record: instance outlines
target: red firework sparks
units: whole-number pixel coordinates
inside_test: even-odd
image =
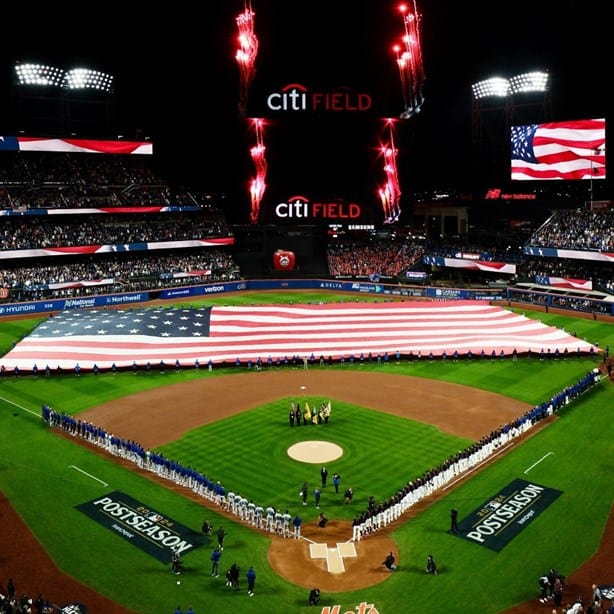
[[[267,164],[265,155],[266,149],[264,143],[264,121],[260,118],[256,118],[252,120],[256,138],[256,144],[249,150],[255,167],[255,175],[250,182],[250,194],[251,206],[250,219],[253,224],[257,223],[259,218],[261,202],[266,188]]]
[[[241,117],[245,117],[249,91],[255,75],[255,62],[257,57],[259,42],[255,33],[254,24],[255,13],[252,9],[250,0],[246,0],[244,10],[235,19],[238,31],[238,41],[239,45],[235,56],[240,72],[239,113]]]
[[[412,0],[412,6],[411,10],[406,4],[399,5],[399,10],[403,18],[404,34],[401,45],[395,45],[393,48],[398,66],[404,106],[401,118],[407,119],[419,112],[424,101],[422,92],[422,88],[425,77],[422,56],[420,29],[421,25],[421,17],[418,13],[415,0]]]
[[[400,204],[401,190],[398,176],[397,159],[397,151],[394,140],[394,120],[387,118],[386,123],[388,128],[387,135],[387,141],[380,146],[380,152],[383,159],[383,168],[386,180],[383,186],[378,189],[378,192],[384,214],[384,223],[392,223],[398,221],[401,211]]]

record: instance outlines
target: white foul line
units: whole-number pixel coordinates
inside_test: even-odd
[[[553,454],[553,452],[549,452],[524,471],[524,474],[526,474],[533,468],[548,457],[549,456]]]
[[[70,465],[69,468],[72,468],[82,473],[108,487],[108,483],[105,482],[94,476],[93,475],[86,472],[78,467],[74,465]]]
[[[0,400],[10,404],[31,414],[37,416],[41,415],[36,412],[18,404],[10,400],[0,396]],[[78,471],[99,482],[105,486],[109,484],[92,475],[84,471],[78,467],[74,465],[70,465],[69,468],[72,468]]]

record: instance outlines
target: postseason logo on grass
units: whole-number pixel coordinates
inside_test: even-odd
[[[119,491],[114,491],[102,497],[76,506],[77,509],[164,563],[170,563],[173,551],[181,555],[204,544],[204,539],[202,535],[191,529],[160,513]]]
[[[520,479],[516,479],[492,498],[460,522],[458,526],[458,536],[498,552],[561,495],[563,492]]]

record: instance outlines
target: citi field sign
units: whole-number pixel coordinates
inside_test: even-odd
[[[312,91],[302,84],[296,83],[286,84],[280,91],[270,93],[266,98],[266,106],[269,111],[276,112],[293,112],[297,113],[304,112],[369,112],[372,108],[372,97],[364,92],[359,92],[347,87],[343,87],[336,89],[317,91]]]
[[[279,221],[307,221],[356,220],[360,218],[362,214],[362,210],[359,204],[351,202],[311,202],[307,197],[296,195],[288,199],[287,202],[281,202],[274,206],[274,216]]]

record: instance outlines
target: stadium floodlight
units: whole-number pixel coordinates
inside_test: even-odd
[[[86,68],[75,68],[65,72],[61,87],[71,90],[97,90],[107,93],[111,93],[113,89],[113,76],[109,74]]]
[[[64,70],[59,68],[42,64],[26,63],[24,64],[17,64],[14,66],[18,85],[47,86],[60,87],[64,76]]]
[[[507,97],[510,92],[510,83],[507,79],[500,77],[495,77],[475,83],[471,86],[474,99],[480,99],[488,97]]]
[[[28,63],[16,63],[14,67],[17,85],[28,86],[46,86],[56,88],[60,90],[94,90],[108,94],[113,92],[114,77],[112,75],[88,68],[77,67],[69,70],[44,64]]]
[[[550,88],[550,77],[547,72],[539,71],[535,71],[514,76],[509,81],[511,94],[541,92],[547,92]]]

